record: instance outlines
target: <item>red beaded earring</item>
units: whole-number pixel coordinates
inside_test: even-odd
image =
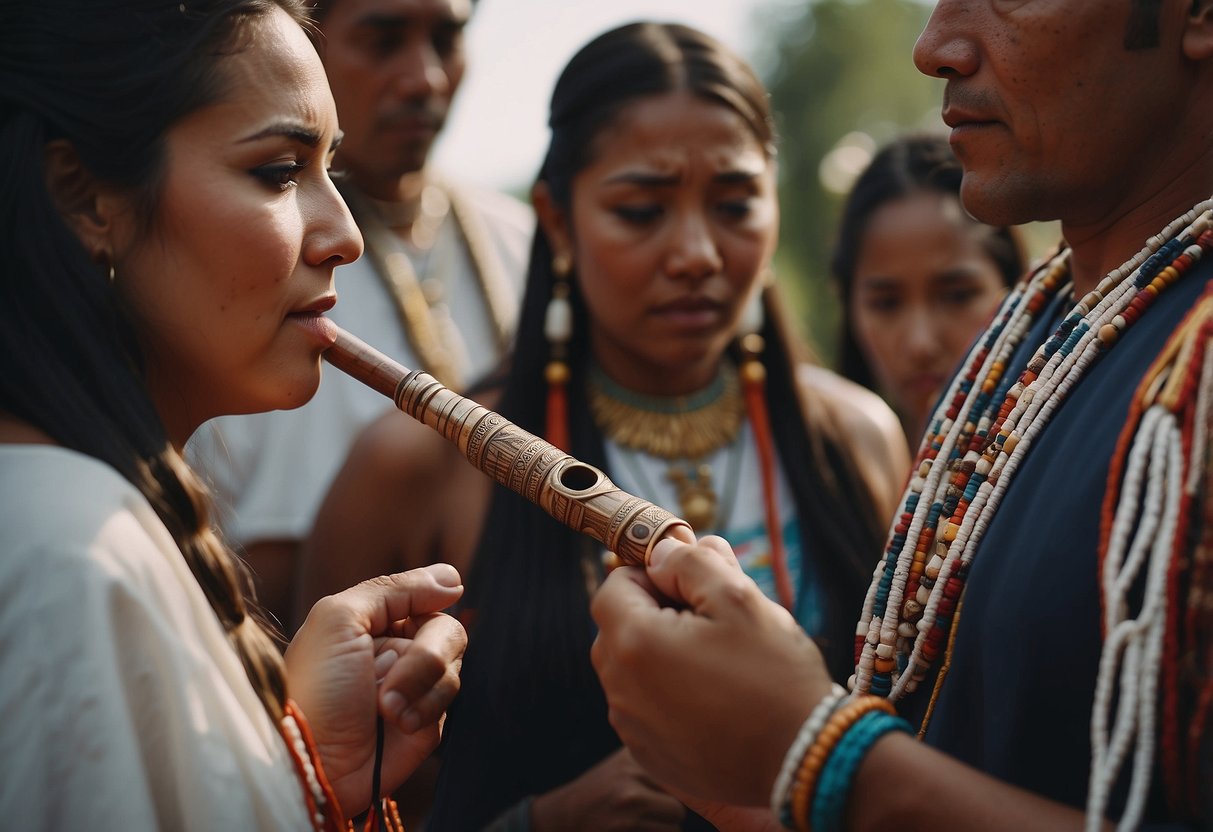
[[[553,256],[551,266],[554,277],[552,295],[546,310],[544,328],[544,334],[550,346],[549,360],[545,368],[545,379],[547,386],[545,431],[547,442],[568,452],[570,443],[568,420],[567,385],[570,373],[567,361],[567,345],[572,335],[572,311],[569,299],[570,289],[568,279],[572,266],[571,259],[567,254],[559,253]]]

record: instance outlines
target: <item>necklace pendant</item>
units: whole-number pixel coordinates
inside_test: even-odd
[[[695,532],[701,534],[715,527],[718,510],[718,497],[712,486],[711,477],[711,468],[706,464],[701,464],[696,467],[693,477],[680,467],[671,468],[668,475],[676,488],[681,510],[681,517],[691,525]]]
[[[429,306],[433,307],[443,301],[446,295],[446,288],[441,279],[433,276],[428,276],[418,282],[423,295]]]

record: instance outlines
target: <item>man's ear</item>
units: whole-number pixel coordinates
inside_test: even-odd
[[[1190,8],[1186,18],[1182,44],[1185,56],[1191,60],[1204,61],[1213,57],[1213,0],[1191,0]]]
[[[573,256],[572,239],[567,218],[564,211],[557,205],[545,181],[537,181],[533,187],[531,193],[532,204],[540,227],[549,240],[554,257],[563,255],[569,259],[569,266],[575,266],[572,260]]]
[[[73,145],[66,140],[58,139],[48,143],[44,153],[46,185],[48,192],[62,217],[96,262],[111,261],[115,249],[114,232],[117,213],[122,209],[122,203],[111,190],[102,186],[84,165]]]

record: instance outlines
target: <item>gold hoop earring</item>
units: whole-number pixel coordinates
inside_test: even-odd
[[[562,252],[555,254],[552,258],[551,265],[553,273],[559,278],[567,278],[571,271],[572,267],[571,257],[567,253]]]

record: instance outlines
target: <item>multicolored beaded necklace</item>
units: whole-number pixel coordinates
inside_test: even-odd
[[[1061,402],[1092,365],[1148,309],[1152,302],[1213,246],[1213,200],[1204,201],[1149,240],[1145,249],[1107,276],[1075,306],[1033,356],[1018,380],[1005,376],[1007,365],[1043,310],[1057,294],[1070,291],[1068,249],[1063,249],[1011,293],[984,339],[977,343],[934,414],[882,561],[877,565],[856,635],[857,669],[850,686],[857,692],[884,695],[895,701],[919,686],[949,639],[973,556],[1020,463]],[[935,684],[936,696],[946,674],[942,667]]]

